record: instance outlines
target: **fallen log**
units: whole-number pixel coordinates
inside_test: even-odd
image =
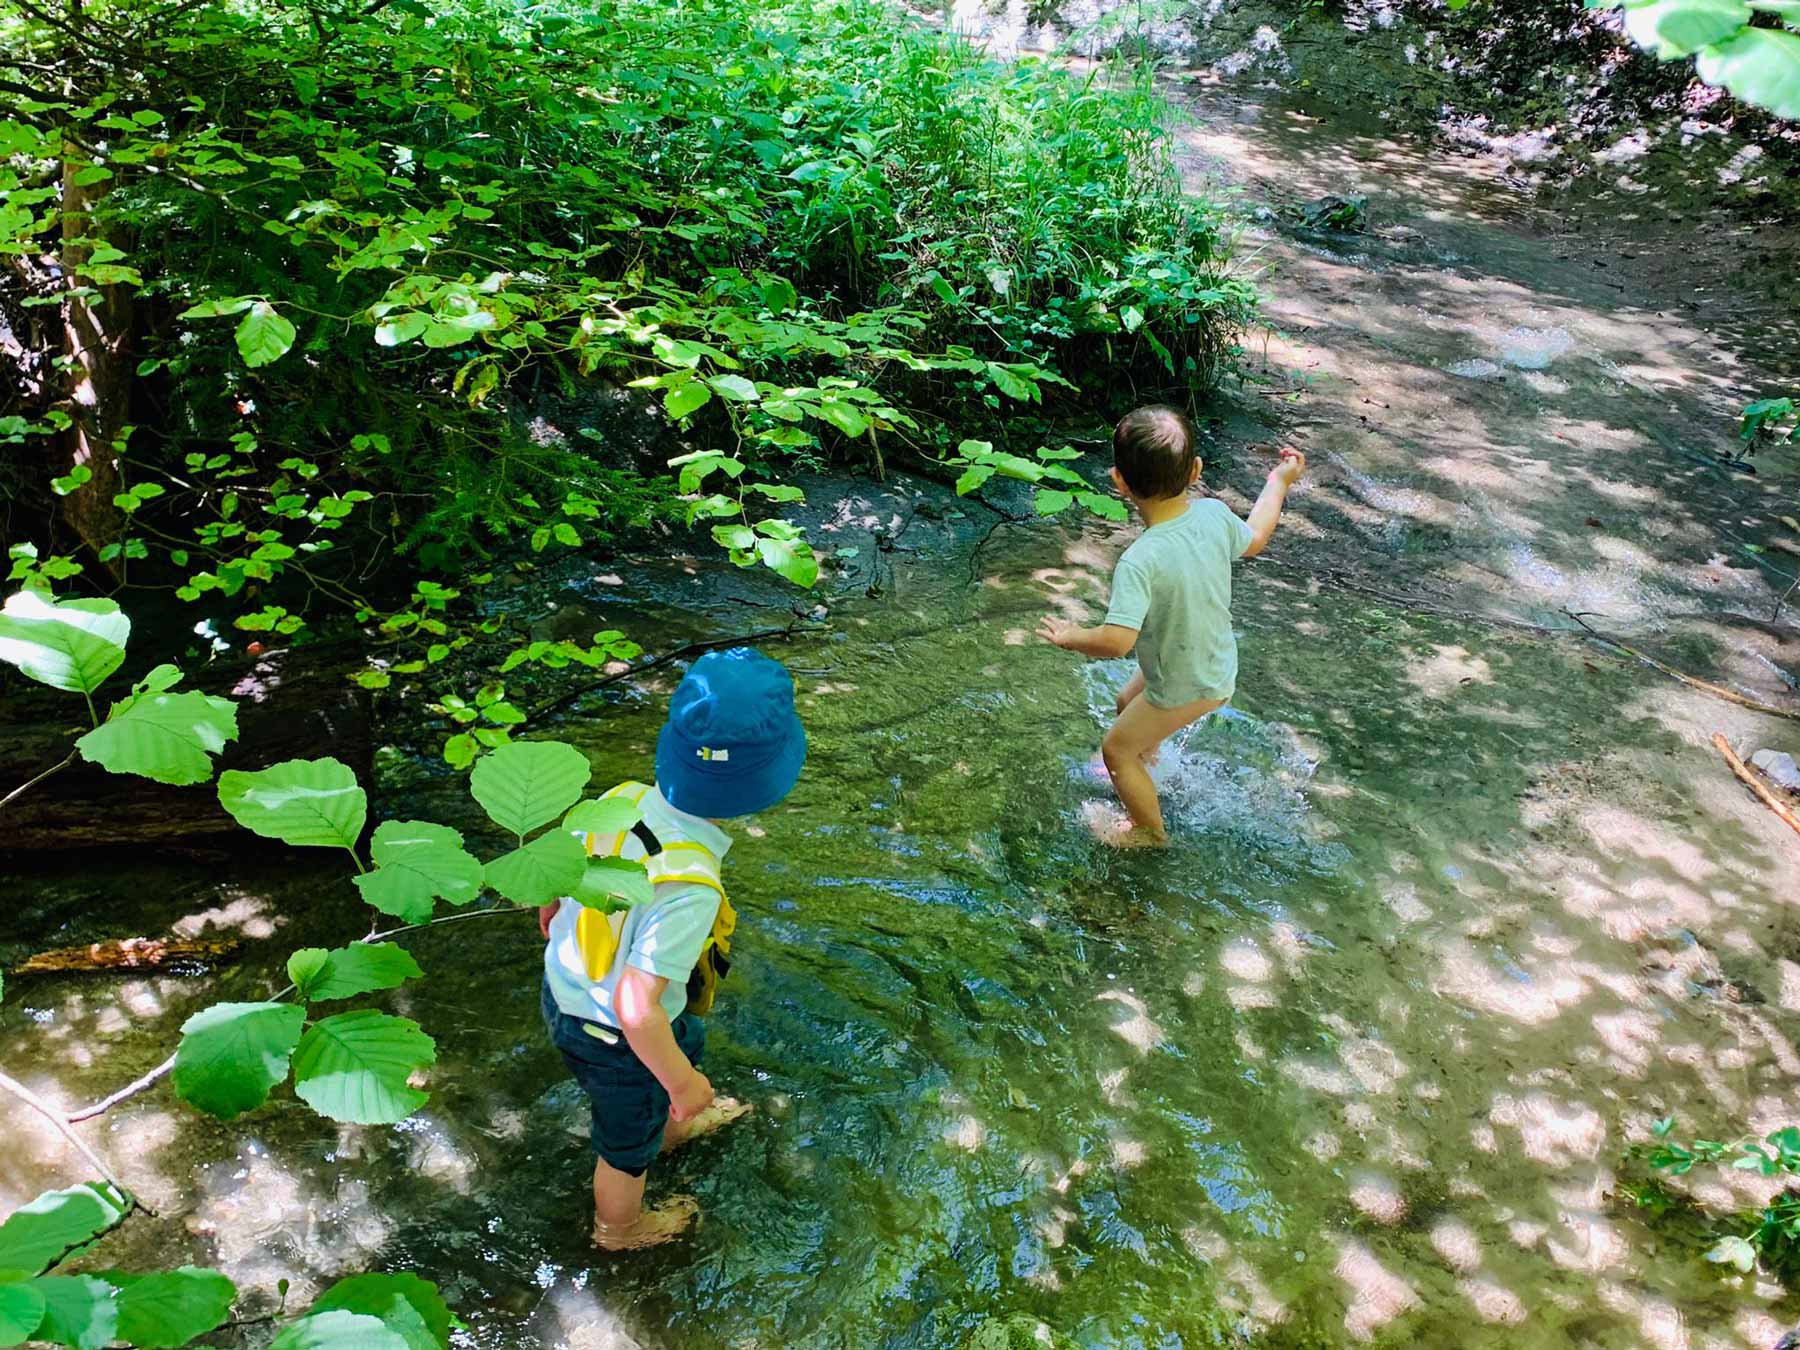
[[[1735,752],[1722,734],[1714,733],[1713,743],[1725,759],[1736,776],[1752,789],[1765,805],[1798,834],[1800,834],[1800,819],[1791,808],[1779,800],[1762,781],[1760,776],[1746,765]]]
[[[195,940],[134,937],[40,952],[12,968],[9,974],[61,973],[154,970],[170,974],[203,974],[236,957],[243,944],[237,940]]]
[[[114,846],[199,847],[212,851],[250,839],[219,805],[214,786],[171,787],[132,775],[114,775],[79,758],[32,786],[0,811],[0,866],[11,854]],[[218,768],[254,770],[291,758],[336,757],[367,781],[373,761],[368,693],[347,682],[341,652],[329,666],[310,667],[308,649],[284,650],[232,668],[203,668],[183,685],[237,701],[239,736],[217,759]],[[9,704],[0,718],[0,798],[68,757],[75,740],[88,728],[81,709],[29,695]]]

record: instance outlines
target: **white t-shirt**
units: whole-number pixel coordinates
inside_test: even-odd
[[[545,953],[546,978],[558,1008],[566,1014],[618,1028],[621,1024],[614,1005],[616,986],[627,964],[670,981],[660,1001],[671,1022],[686,1011],[687,981],[710,935],[720,902],[717,892],[689,881],[658,884],[653,901],[625,911],[617,952],[604,980],[590,980],[577,936],[577,918],[584,906],[565,897],[552,921]],[[711,822],[673,808],[654,787],[641,801],[642,820],[661,843],[690,842],[701,844],[722,860],[733,840]],[[635,834],[626,836],[623,857],[642,860],[646,850]]]

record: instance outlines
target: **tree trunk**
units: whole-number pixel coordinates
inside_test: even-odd
[[[61,473],[84,466],[92,476],[87,483],[64,497],[64,520],[96,555],[120,541],[122,516],[112,501],[121,489],[117,442],[128,417],[130,382],[128,359],[132,304],[127,288],[117,285],[101,287],[97,296],[84,296],[77,269],[89,259],[96,241],[92,210],[104,194],[105,185],[82,186],[75,179],[87,163],[77,147],[65,144],[61,210],[61,267],[70,295],[64,305],[64,349],[69,360],[66,409],[73,421],[64,438]],[[114,555],[106,564],[116,577],[122,574],[123,555]]]

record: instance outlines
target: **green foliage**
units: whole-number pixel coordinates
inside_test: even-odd
[[[429,1350],[447,1345],[453,1317],[434,1284],[408,1273],[355,1275],[338,1282],[314,1303],[311,1313],[339,1310],[378,1318],[390,1329],[400,1333],[411,1350]]]
[[[140,1275],[106,1270],[101,1277],[118,1290],[118,1337],[141,1350],[160,1350],[183,1346],[223,1323],[236,1299],[236,1288],[230,1280],[216,1271],[187,1266],[170,1271]]]
[[[327,758],[312,760],[291,760],[258,772],[228,771],[220,776],[218,790],[220,803],[246,830],[293,845],[354,849],[366,820],[367,800],[352,771],[338,760]]]
[[[1079,453],[1066,448],[1055,450],[1040,448],[1033,459],[994,449],[989,442],[966,440],[946,462],[949,467],[963,469],[955,484],[959,496],[977,491],[995,475],[1033,484],[1056,483],[1063,487],[1039,487],[1034,496],[1034,510],[1041,515],[1056,515],[1078,503],[1090,513],[1109,520],[1123,521],[1128,514],[1123,503],[1113,496],[1094,491],[1087,481],[1064,462],[1079,458]]]
[[[75,1248],[84,1245],[119,1222],[129,1210],[124,1198],[109,1186],[83,1185],[64,1190],[48,1192],[12,1213],[0,1226],[0,1278],[36,1276],[51,1268]]]
[[[293,1065],[297,1094],[318,1112],[334,1120],[363,1124],[390,1124],[405,1118],[426,1101],[426,1093],[408,1086],[409,1076],[435,1060],[435,1042],[409,1019],[364,1009],[333,1015],[309,1026],[294,1055]]]
[[[76,599],[59,602],[28,588],[9,597],[0,613],[0,660],[18,667],[27,677],[60,690],[91,695],[122,663],[131,624],[111,599]]]
[[[347,998],[364,993],[396,988],[409,979],[422,977],[423,973],[409,953],[395,944],[365,942],[329,951],[321,948],[302,948],[289,955],[287,969],[299,997],[310,1002]]]
[[[191,1016],[183,1026],[172,1077],[177,1096],[202,1110],[226,1120],[262,1105],[274,1087],[287,1078],[290,1059],[301,1037],[306,1017],[304,1007],[270,1002],[219,1003]]]
[[[463,848],[462,835],[449,827],[418,821],[388,821],[377,827],[371,842],[371,852],[378,869],[355,878],[364,899],[375,909],[415,924],[429,918],[437,898],[460,906],[476,898],[483,881],[483,866]]]
[[[1773,1132],[1760,1141],[1742,1139],[1731,1142],[1699,1139],[1686,1144],[1673,1139],[1675,1120],[1670,1116],[1652,1125],[1653,1145],[1633,1147],[1629,1156],[1642,1159],[1653,1172],[1684,1177],[1697,1166],[1714,1165],[1766,1176],[1800,1176],[1800,1128],[1790,1126]],[[1791,1285],[1800,1280],[1800,1191],[1789,1188],[1755,1213],[1730,1216],[1720,1221],[1711,1234],[1706,1260],[1748,1274],[1760,1262],[1769,1272]],[[1636,1192],[1637,1203],[1658,1212],[1669,1207],[1669,1200],[1654,1182]]]
[[[231,701],[195,692],[167,693],[182,676],[174,665],[158,666],[134,688],[130,697],[114,704],[105,722],[75,742],[83,757],[112,772],[136,774],[171,785],[190,785],[210,781],[214,768],[211,758],[237,737],[236,708]]]
[[[97,1350],[120,1339],[149,1350],[181,1346],[221,1325],[237,1295],[234,1285],[217,1272],[192,1268],[141,1276],[109,1271],[94,1275],[44,1274],[122,1221],[131,1205],[108,1186],[84,1185],[46,1193],[0,1222],[0,1346],[46,1341],[83,1350]]]
[[[572,746],[555,742],[510,744],[480,761],[470,778],[471,794],[498,826],[521,837],[557,818],[575,804],[593,771],[585,756]]]
[[[1622,8],[1626,31],[1635,42],[1666,61],[1695,56],[1699,79],[1783,118],[1800,118],[1800,35],[1782,28],[1756,25],[1758,15],[1767,16],[1791,30],[1800,30],[1800,7],[1787,0],[1584,0],[1589,9]]]

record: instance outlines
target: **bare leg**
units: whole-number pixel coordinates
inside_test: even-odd
[[[689,1197],[675,1197],[647,1211],[641,1208],[646,1176],[634,1176],[611,1167],[602,1159],[597,1159],[594,1176],[595,1224],[592,1237],[596,1245],[607,1250],[629,1250],[658,1245],[671,1240],[691,1226],[698,1213],[698,1204]]]
[[[1157,843],[1167,839],[1166,831],[1157,792],[1144,761],[1155,753],[1162,741],[1175,732],[1222,706],[1223,700],[1200,700],[1172,709],[1158,708],[1140,694],[1125,709],[1103,740],[1102,755],[1117,792],[1135,827]]]
[[[1136,669],[1126,685],[1118,692],[1116,699],[1116,713],[1122,714],[1132,701],[1145,691],[1146,680],[1141,666]]]

